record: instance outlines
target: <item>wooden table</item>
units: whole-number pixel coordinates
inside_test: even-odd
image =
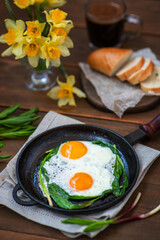
[[[50,110],[70,116],[83,122],[105,127],[115,131],[124,136],[137,128],[140,124],[148,122],[155,116],[160,113],[160,107],[159,105],[149,111],[135,114],[124,114],[123,118],[119,119],[115,114],[107,112],[102,112],[96,109],[83,99],[76,99],[77,104],[77,108],[69,107],[59,109],[56,102],[50,99],[46,96],[46,92],[33,92],[25,88],[24,81],[25,69],[21,66],[19,62],[13,60],[13,58],[0,58],[0,111],[13,104],[21,103],[21,113],[25,109],[29,109],[35,106],[39,107],[41,118]],[[15,240],[41,240],[70,239],[63,235],[57,230],[44,226],[28,220],[3,206],[0,206],[0,239],[5,240]],[[158,55],[160,55],[160,50],[159,46],[160,38],[160,2],[156,0],[125,0],[128,8],[128,13],[133,13],[139,15],[142,19],[144,23],[142,34],[140,38],[123,44],[124,48],[137,48],[149,47]],[[75,47],[71,51],[71,56],[63,59],[63,63],[69,74],[76,74],[77,86],[81,87],[80,82],[80,75],[78,62],[85,62],[91,50],[88,46],[87,32],[86,32],[83,7],[86,0],[70,0],[63,8],[68,14],[68,18],[73,20],[75,26],[70,35],[73,40]],[[120,239],[131,240],[147,240],[149,239],[158,240],[160,235],[160,216],[159,213],[152,217],[144,220],[127,223],[111,226],[94,238],[95,240],[102,239],[109,239],[116,240]],[[160,170],[160,157],[152,166],[142,182],[130,199],[122,211],[128,208],[132,203],[138,192],[142,192],[142,197],[138,205],[132,214],[134,215],[144,213],[154,208],[159,204],[160,188],[159,174]],[[6,140],[6,145],[3,149],[2,154],[12,154],[13,157],[26,140]],[[0,28],[0,34],[5,33],[5,28],[2,20],[10,16],[2,2],[0,11],[1,15]],[[160,135],[156,135],[153,139],[145,143],[146,145],[154,148],[160,150]],[[22,11],[14,7],[15,13],[19,18],[26,17]],[[0,162],[0,170],[4,169],[8,161]],[[1,44],[0,48],[1,52],[7,47]],[[63,77],[57,68],[56,73],[61,77]],[[86,237],[81,237],[77,239],[89,239]]]

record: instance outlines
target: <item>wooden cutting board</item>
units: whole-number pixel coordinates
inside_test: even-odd
[[[94,87],[90,82],[85,76],[83,72],[81,70],[81,81],[83,89],[87,96],[88,101],[94,106],[98,109],[103,111],[110,112],[112,111],[108,109],[107,109],[105,105],[102,102],[99,96],[98,96]],[[153,108],[160,103],[160,96],[144,96],[141,100],[135,107],[127,109],[125,112],[128,113],[135,113],[147,111]]]

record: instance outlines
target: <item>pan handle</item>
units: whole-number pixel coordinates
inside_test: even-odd
[[[160,113],[159,115],[155,117],[152,121],[147,124],[144,124],[139,127],[147,134],[147,136],[152,137],[154,136],[152,135],[156,134],[154,133],[160,130]]]
[[[31,200],[29,201],[23,201],[20,199],[19,198],[17,195],[17,193],[20,189],[21,191],[21,188],[19,184],[17,184],[14,188],[12,194],[13,197],[16,202],[21,205],[26,206],[32,206],[38,204]]]

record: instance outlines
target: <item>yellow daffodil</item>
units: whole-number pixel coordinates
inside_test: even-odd
[[[27,27],[27,29],[25,33],[23,34],[25,34],[30,38],[40,37],[42,32],[43,32],[44,28],[46,23],[39,23],[39,21],[37,20],[35,21],[26,21]]]
[[[3,43],[8,43],[6,44],[11,45],[19,41],[21,41],[21,39],[22,39],[25,28],[25,23],[21,20],[17,20],[16,22],[10,19],[6,19],[5,21],[5,25],[8,31],[9,32],[5,34],[0,36],[0,42]]]
[[[73,24],[71,20],[65,20],[67,16],[67,12],[66,14],[65,12],[58,9],[59,8],[49,11],[49,13],[46,11],[43,12],[46,14],[46,18],[47,22],[52,24],[55,28],[64,28],[62,29],[66,28],[67,24]]]
[[[28,61],[31,66],[35,68],[39,65],[38,64],[40,58],[42,54],[41,48],[48,39],[44,37],[40,37],[42,38],[34,38],[30,41],[27,41],[27,38],[26,41],[24,48],[25,52],[25,56],[27,56],[28,57]]]
[[[35,5],[35,3],[37,3],[41,4],[42,3],[46,0],[33,0]]]
[[[14,0],[14,4],[18,7],[22,9],[24,9],[30,5],[33,5],[34,4],[34,0]]]
[[[52,38],[48,41],[45,42],[41,49],[42,55],[41,57],[44,59],[46,59],[46,63],[47,69],[51,63],[54,67],[59,67],[60,63],[60,59],[61,55],[64,57],[69,56],[70,54],[67,43],[68,43],[66,39],[64,39],[64,36],[58,36],[54,33],[52,33]]]
[[[58,36],[64,36],[65,39],[67,35],[67,34],[68,33],[61,28],[56,28],[56,30],[55,28],[53,32]]]
[[[58,106],[61,107],[67,104],[71,105],[72,106],[76,106],[75,100],[74,98],[74,94],[81,98],[85,98],[87,96],[81,90],[76,87],[74,87],[75,83],[75,77],[74,75],[66,76],[67,80],[65,83],[60,81],[59,80],[57,77],[57,82],[59,86],[56,86],[50,90],[47,94],[47,96],[55,100],[58,100]]]
[[[57,8],[63,6],[66,2],[66,0],[47,0],[47,2],[44,8],[48,10],[50,9]]]
[[[65,37],[70,31],[72,27],[73,29],[73,25],[72,21],[68,20],[67,22],[65,19],[65,24],[63,23],[64,24],[60,24],[62,23],[58,24],[59,26],[57,27],[57,24],[50,24],[50,31],[49,36],[50,34],[50,33],[54,32],[54,33],[59,36],[63,36]]]
[[[23,46],[24,42],[24,38],[23,34],[25,29],[25,23],[21,20],[17,20],[16,22],[10,19],[6,19],[5,21],[5,25],[8,31],[6,34],[0,36],[0,42],[8,44],[9,48],[2,53],[2,56],[9,56],[13,54],[17,57],[23,57],[24,55]]]
[[[73,43],[70,37],[67,36],[67,35],[72,27],[73,27],[73,26],[72,22],[71,24],[67,24],[65,28],[64,29],[62,28],[56,28],[52,25],[51,25],[49,34],[47,35],[50,36],[53,38],[55,35],[54,35],[55,33],[57,37],[58,36],[64,37],[64,42],[63,44],[68,48],[73,48]]]

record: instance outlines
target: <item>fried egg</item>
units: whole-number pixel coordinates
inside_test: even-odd
[[[94,196],[101,195],[103,191],[107,190],[112,188],[112,183],[114,179],[113,171],[116,155],[107,147],[101,147],[101,146],[88,141],[70,141],[60,145],[57,155],[55,155],[48,161],[44,164],[44,168],[47,170],[49,179],[49,184],[55,183],[65,190],[69,195],[90,196]]]
[[[61,145],[57,154],[58,158],[59,156],[60,161],[62,160],[67,162],[71,164],[82,164],[89,163],[94,165],[94,164],[103,166],[109,163],[115,156],[111,150],[110,148],[101,146],[88,141],[69,141],[71,142],[67,142]]]

